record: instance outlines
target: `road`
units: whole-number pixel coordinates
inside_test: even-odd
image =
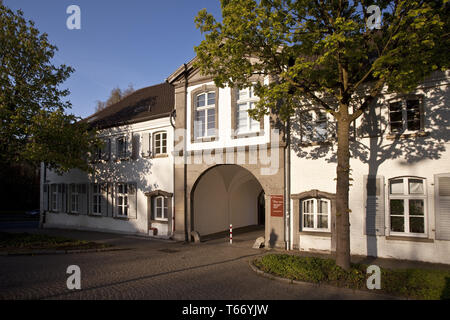
[[[115,244],[119,247],[131,248],[130,250],[93,253],[33,256],[0,256],[0,299],[156,299],[160,300],[171,299],[194,300],[201,299],[212,300],[219,299],[226,300],[247,299],[251,300],[302,299],[378,299],[386,297],[371,293],[356,293],[348,289],[314,287],[307,285],[290,284],[268,279],[255,274],[248,265],[249,260],[265,253],[264,249],[252,249],[251,245],[259,234],[255,232],[237,235],[232,246],[224,239],[217,239],[199,244],[187,244],[143,239],[131,236],[121,236],[108,234],[72,232],[72,236],[79,236],[102,242]],[[66,285],[67,277],[66,270],[69,265],[78,265],[81,270],[81,291],[69,291]],[[71,236],[70,232],[56,231],[54,232]]]

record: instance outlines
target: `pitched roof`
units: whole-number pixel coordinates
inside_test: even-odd
[[[126,97],[117,103],[107,107],[82,120],[88,123],[93,127],[101,128],[105,128],[134,123],[165,117],[169,116],[174,108],[174,87],[168,82],[140,89]]]

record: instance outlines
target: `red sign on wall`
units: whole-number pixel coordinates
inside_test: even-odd
[[[271,209],[271,216],[274,217],[283,217],[284,215],[284,196],[282,195],[271,195],[271,199],[270,203]]]

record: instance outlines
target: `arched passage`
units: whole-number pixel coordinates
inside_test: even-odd
[[[261,204],[261,198],[264,193],[262,186],[251,172],[237,165],[218,165],[207,170],[198,178],[191,193],[191,228],[199,233],[203,236],[228,230],[230,224],[233,224],[233,228],[238,228],[256,225],[264,223],[264,219],[261,219]]]

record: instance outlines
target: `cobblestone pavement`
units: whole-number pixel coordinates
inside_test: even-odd
[[[149,240],[121,236],[122,242],[134,247],[133,250],[64,255],[0,257],[0,299],[178,299],[221,299],[226,300],[249,299],[273,300],[278,299],[377,299],[386,298],[381,295],[370,293],[356,293],[351,290],[335,288],[322,288],[278,282],[257,275],[249,268],[248,261],[265,252],[264,250],[251,249],[254,240],[259,235],[254,232],[241,235],[236,238],[233,245],[229,245],[226,239],[217,239],[199,244],[188,244]],[[66,270],[69,265],[78,265],[81,269],[81,291],[69,291],[66,286],[67,275]]]

